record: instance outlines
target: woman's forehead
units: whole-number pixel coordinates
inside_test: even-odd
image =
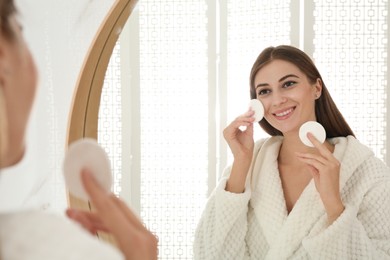
[[[278,81],[282,78],[286,76],[291,74],[300,77],[305,74],[296,66],[296,65],[290,62],[284,60],[280,60],[278,59],[279,60],[274,60],[267,64],[258,71],[255,77],[255,82],[264,81]]]

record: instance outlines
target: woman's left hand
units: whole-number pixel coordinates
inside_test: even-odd
[[[298,159],[306,164],[313,177],[317,191],[319,192],[321,199],[327,212],[329,224],[330,224],[339,217],[344,210],[344,206],[341,199],[339,182],[340,174],[340,163],[333,155],[326,146],[320,142],[309,132],[307,136],[319,153],[320,154],[306,153],[296,153]]]

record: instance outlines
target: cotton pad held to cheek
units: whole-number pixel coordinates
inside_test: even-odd
[[[83,169],[87,170],[94,176],[97,181],[106,191],[110,191],[112,182],[110,162],[106,153],[102,147],[94,139],[88,138],[84,138],[72,143],[69,147],[66,153],[63,165],[63,171],[66,185],[70,193],[76,197],[88,201],[89,197],[84,188],[81,179],[81,173]]]
[[[249,103],[249,107],[251,107],[251,108],[255,113],[254,118],[255,116],[255,121],[258,122],[263,119],[264,115],[264,108],[261,102],[257,99],[251,99]]]
[[[319,142],[323,143],[325,141],[326,137],[326,132],[323,126],[317,122],[313,121],[308,121],[301,126],[299,132],[299,136],[302,142],[306,145],[311,147],[315,147],[307,137],[307,133],[309,132],[313,134]]]

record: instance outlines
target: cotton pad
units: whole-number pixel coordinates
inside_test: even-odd
[[[254,118],[255,116],[255,122],[259,122],[263,118],[264,114],[264,108],[261,102],[257,99],[252,99],[251,101],[250,99],[249,105],[251,108],[255,113]]]
[[[66,185],[70,193],[76,197],[88,201],[89,197],[82,184],[81,177],[81,173],[84,168],[90,171],[97,181],[105,190],[110,191],[112,182],[110,162],[105,150],[93,139],[89,138],[84,138],[72,143],[69,147],[66,153],[63,165],[63,171]]]
[[[309,132],[313,134],[319,142],[323,143],[325,141],[326,137],[326,133],[324,128],[322,125],[315,121],[308,121],[301,126],[299,132],[299,136],[302,142],[306,145],[311,147],[315,147],[307,137],[307,133]]]

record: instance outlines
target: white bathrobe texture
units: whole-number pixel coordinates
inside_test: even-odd
[[[251,168],[248,175],[244,193],[238,194],[225,191],[226,182],[231,168],[227,168],[220,182],[210,197],[197,228],[194,245],[194,255],[196,260],[236,259],[354,259],[390,259],[390,170],[384,163],[374,156],[373,152],[353,137],[349,136],[330,139],[329,141],[335,145],[334,156],[341,162],[340,177],[340,187],[342,200],[345,206],[344,212],[331,225],[327,225],[327,215],[313,180],[307,185],[291,212],[287,213],[285,201],[278,169],[277,158],[283,137],[273,137],[256,142]]]
[[[102,241],[86,232],[82,227],[63,216],[51,213],[32,210],[9,213],[0,214],[0,259],[5,260],[103,260],[122,260],[125,258],[118,249]]]

